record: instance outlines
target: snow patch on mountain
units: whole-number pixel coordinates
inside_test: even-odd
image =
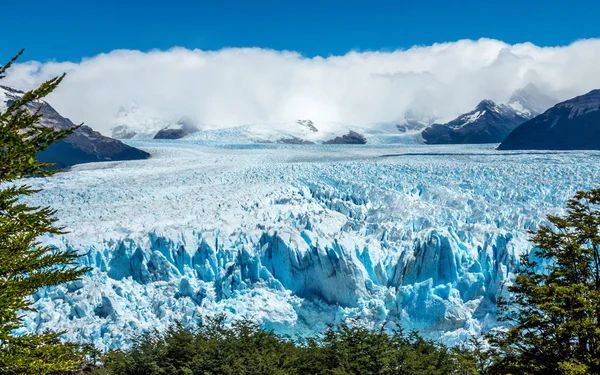
[[[518,113],[521,116],[529,119],[541,114],[559,102],[555,99],[541,92],[535,85],[530,83],[523,88],[516,90],[511,96],[507,104],[510,107]]]
[[[465,115],[460,118],[461,122],[461,123],[455,125],[452,127],[459,128],[472,123],[478,120],[481,116],[485,114],[487,112],[484,110],[482,111],[476,111],[472,113],[468,114]]]
[[[207,129],[187,137],[186,139],[200,141],[209,144],[240,144],[273,143],[318,144],[327,142],[339,137],[343,137],[351,132],[360,134],[366,138],[367,144],[413,144],[422,142],[420,134],[421,127],[413,128],[405,122],[395,123],[361,124],[351,124],[324,122],[305,120],[296,120],[298,121],[287,122],[245,125],[231,128]],[[325,132],[319,129],[328,129]]]
[[[11,93],[8,88],[4,86],[0,86],[0,112],[5,112],[8,107],[8,102],[12,97]]]
[[[23,91],[10,87],[0,85],[0,112],[5,112],[11,102],[20,99],[24,93]],[[34,105],[38,105],[47,104],[47,102],[43,100],[38,100],[31,103]]]

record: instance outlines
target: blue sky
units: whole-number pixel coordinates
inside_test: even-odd
[[[582,38],[600,37],[599,15],[600,2],[588,0],[571,2],[551,0],[491,1],[360,1],[350,0],[312,1],[283,1],[253,0],[193,1],[171,0],[164,1],[64,0],[28,0],[25,6],[20,1],[8,1],[0,5],[4,35],[0,50],[2,56],[9,56],[22,47],[27,48],[26,60],[51,61],[76,61],[116,49],[166,49],[177,46],[207,50],[216,50],[226,47],[257,47],[297,51],[306,56],[342,55],[351,50],[388,50],[462,39],[496,38],[511,44],[528,41],[541,46],[565,45]]]

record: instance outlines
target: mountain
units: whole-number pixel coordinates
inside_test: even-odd
[[[435,116],[427,111],[414,109],[410,109],[405,112],[404,119],[405,117],[404,123],[397,125],[397,130],[402,133],[408,133],[417,131],[420,132],[434,123],[435,123]]]
[[[142,107],[133,102],[120,107],[111,123],[111,137],[118,139],[137,139],[141,140],[148,139],[153,139],[158,132],[166,128],[170,125],[169,121],[163,118],[152,108]]]
[[[509,100],[508,105],[518,113],[524,117],[532,118],[542,113],[559,102],[557,100],[543,93],[534,85],[530,83],[525,87],[514,92]]]
[[[337,122],[320,122],[309,120],[298,120],[288,122],[266,123],[251,124],[225,128],[204,129],[185,138],[212,144],[294,144],[298,145],[325,144],[416,144],[422,143],[420,130],[420,126],[416,129],[410,128],[408,121],[365,124],[361,125]]]
[[[460,116],[454,120],[444,124],[434,124],[422,131],[423,138],[427,144],[467,144],[496,143],[500,142],[513,130],[529,118],[506,105],[499,105],[490,100],[484,100],[477,105],[475,110]]]
[[[478,104],[475,110],[465,114],[446,124],[434,124],[422,131],[423,138],[427,144],[458,144],[481,143],[500,143],[515,129],[523,123],[539,114],[556,103],[556,100],[542,93],[532,83],[523,88],[515,91],[507,104],[497,104],[490,100],[484,100]]]
[[[426,125],[420,122],[409,119],[405,119],[405,122],[402,124],[398,124],[396,125],[397,129],[400,133],[407,133],[413,131],[421,131],[425,129],[428,125]]]
[[[347,134],[333,138],[322,143],[326,144],[366,144],[367,140],[364,135],[361,134],[354,131],[350,130]]]
[[[153,139],[179,139],[199,131],[199,129],[189,117],[183,117],[173,124],[171,124],[157,132]]]
[[[226,128],[205,129],[189,136],[186,138],[200,141],[214,143],[244,144],[265,143],[294,144],[309,144],[320,143],[325,140],[330,139],[347,131],[341,124],[321,122],[317,124],[311,120],[305,119],[287,122],[267,123],[250,124]],[[321,130],[323,129],[336,129],[334,130]]]
[[[600,90],[596,89],[584,95],[576,97],[556,105],[542,114],[519,126],[501,143],[498,149],[503,150],[538,149],[567,150],[600,150]]]
[[[146,159],[151,155],[146,152],[127,145],[117,140],[105,136],[84,125],[71,134],[67,138],[52,145],[42,152],[38,153],[38,160],[56,164],[56,168],[67,168],[76,164],[92,162]],[[40,123],[43,126],[53,127],[59,129],[67,129],[75,126],[71,120],[60,115],[51,105],[44,101],[28,105],[29,111],[35,111],[39,109],[42,115]],[[0,86],[0,109],[4,108],[22,96],[23,92],[6,86]]]

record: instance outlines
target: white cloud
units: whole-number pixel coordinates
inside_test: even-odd
[[[51,63],[28,62],[15,65],[4,83],[19,88],[28,89],[53,76],[67,71],[67,78],[49,100],[59,112],[77,122],[83,122],[105,133],[120,105],[135,101],[140,105],[154,108],[166,117],[188,115],[202,123],[222,127],[251,123],[287,121],[300,118],[361,124],[402,119],[406,110],[414,108],[448,119],[473,108],[481,99],[488,98],[499,102],[506,101],[513,91],[531,82],[547,93],[561,100],[600,87],[600,70],[596,67],[600,57],[600,39],[581,40],[563,47],[539,47],[529,43],[510,45],[496,40],[483,39],[476,41],[464,40],[389,52],[351,52],[342,56],[306,58],[297,53],[253,48],[206,51],[175,48],[165,51],[144,52],[128,50],[117,50],[75,63],[69,62]]]

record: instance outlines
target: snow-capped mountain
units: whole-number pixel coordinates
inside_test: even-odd
[[[251,144],[258,143],[291,144],[325,144],[329,143],[346,144],[413,144],[421,142],[420,131],[410,128],[406,121],[398,122],[371,124],[356,124],[325,122],[306,120],[297,120],[289,122],[253,124],[227,128],[207,129],[186,137],[186,139],[218,144]]]
[[[516,91],[511,97],[508,104],[497,104],[490,100],[484,100],[477,105],[476,109],[457,118],[445,124],[433,124],[422,132],[423,138],[427,144],[462,144],[495,143],[501,142],[515,129],[521,124],[534,117],[557,102],[556,100],[540,92],[534,85],[530,84],[524,88]]]
[[[594,90],[586,94],[560,103],[543,113],[518,127],[500,144],[499,149],[504,150],[527,149],[570,150],[600,150],[600,90]]]
[[[308,144],[319,143],[331,139],[348,131],[343,124],[319,122],[314,122],[311,120],[306,119],[288,122],[251,124],[227,128],[211,129],[203,130],[186,138],[188,139],[216,143],[242,144],[255,143],[275,143],[298,144]]]
[[[158,112],[151,108],[141,106],[134,102],[120,107],[111,123],[111,136],[117,139],[152,139],[161,130],[169,126],[172,123],[160,116]]]
[[[530,83],[524,88],[516,90],[512,95],[507,105],[514,109],[520,116],[527,118],[532,118],[544,112],[559,102],[555,99],[541,92],[535,85]]]
[[[484,100],[478,104],[475,110],[460,116],[454,120],[444,124],[433,124],[422,132],[423,138],[427,144],[463,144],[496,143],[500,142],[513,130],[528,119],[511,107],[504,105],[499,105],[490,100]]]
[[[56,164],[56,168],[66,168],[76,164],[93,162],[144,159],[149,158],[149,153],[124,144],[117,140],[105,136],[84,125],[71,134],[67,138],[52,145],[37,155],[41,161]],[[76,126],[69,119],[62,116],[49,104],[43,100],[38,103],[30,104],[27,109],[34,111],[41,107],[40,111],[41,115],[40,125],[62,129],[68,129]],[[4,109],[13,101],[21,97],[24,92],[5,86],[0,86],[0,109]]]
[[[199,131],[199,129],[193,120],[188,117],[182,117],[174,123],[169,125],[157,132],[153,139],[179,139],[195,133]]]
[[[349,136],[350,132],[360,134],[368,144],[412,144],[422,142],[420,132],[424,128],[432,123],[432,118],[423,115],[419,117],[416,113],[407,112],[406,119],[396,122],[368,124],[325,122],[306,119],[284,122],[248,124],[230,127],[208,126],[197,130],[196,124],[190,121],[171,121],[159,115],[157,111],[134,104],[120,108],[112,123],[111,135],[119,139],[145,140],[152,139],[183,139],[222,144],[245,144],[264,143],[303,144],[319,144],[327,142],[337,142],[362,144],[363,140],[355,137]]]

